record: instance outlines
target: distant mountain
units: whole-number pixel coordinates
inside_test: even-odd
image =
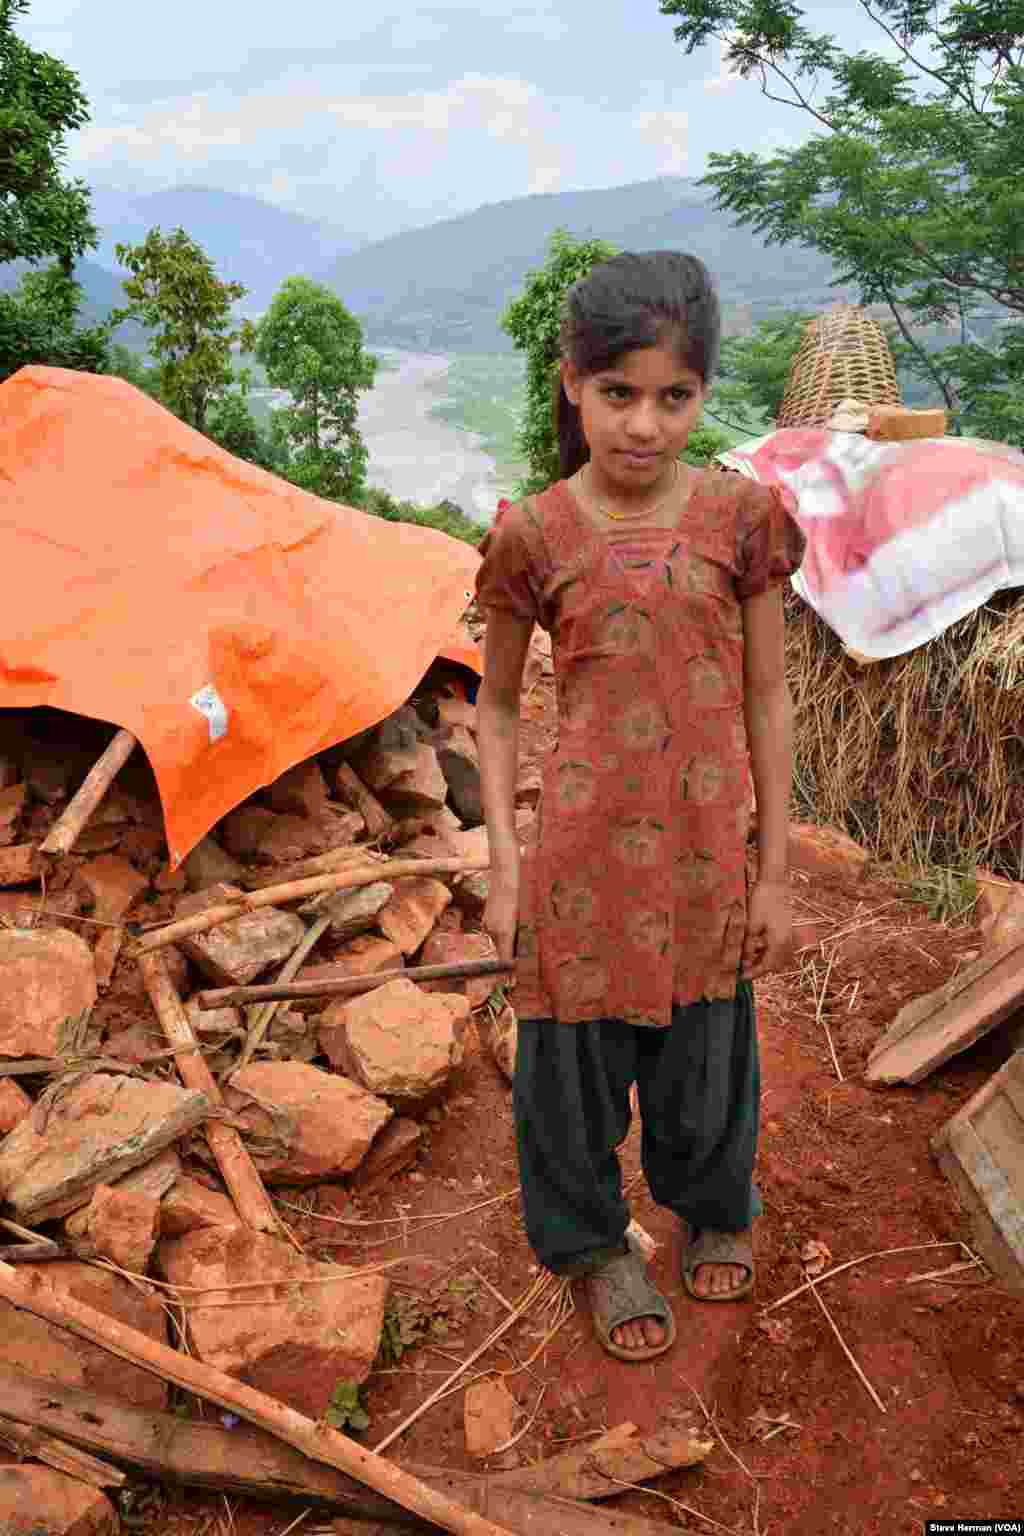
[[[94,261],[82,260],[76,264],[75,276],[82,289],[82,298],[79,313],[79,323],[83,326],[90,326],[104,321],[112,310],[127,303],[120,277]],[[125,322],[115,333],[116,341],[134,351],[145,350],[146,332],[136,322]],[[0,265],[0,292],[8,292],[16,287],[29,264],[21,260]]]
[[[362,321],[369,342],[424,350],[493,352],[511,347],[498,322],[507,303],[521,291],[527,272],[543,265],[551,232],[562,226],[578,237],[602,237],[622,249],[670,248],[690,251],[705,260],[718,280],[724,306],[747,308],[754,317],[780,307],[816,307],[835,301],[839,294],[829,286],[833,273],[829,262],[816,252],[800,247],[768,247],[752,232],[734,225],[728,215],[714,211],[706,191],[688,179],[668,177],[604,190],[538,195],[485,206],[471,213],[369,244],[335,259],[320,275]]]
[[[186,185],[154,193],[135,195],[105,186],[92,187],[93,218],[101,237],[95,260],[109,268],[117,268],[115,245],[140,243],[155,225],[167,233],[181,226],[211,257],[222,279],[242,282],[250,291],[242,305],[243,312],[254,313],[266,307],[280,283],[291,274],[318,274],[339,257],[356,249],[360,241],[341,229],[250,197],[198,186]]]

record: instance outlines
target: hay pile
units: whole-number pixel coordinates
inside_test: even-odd
[[[846,654],[839,639],[792,590],[786,594],[787,670],[795,708],[795,795],[800,814],[842,827],[882,860],[905,866],[988,867],[1016,880],[1024,879],[1024,588],[1005,590],[935,640],[902,657],[861,666]]]

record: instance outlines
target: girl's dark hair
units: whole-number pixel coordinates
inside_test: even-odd
[[[678,345],[680,357],[708,385],[717,367],[720,347],[720,307],[713,280],[700,259],[677,251],[664,250],[644,253],[624,253],[599,263],[567,291],[560,336],[562,354],[585,376],[613,367],[625,353],[670,342]],[[558,379],[555,412],[561,476],[567,479],[590,458],[579,415]]]

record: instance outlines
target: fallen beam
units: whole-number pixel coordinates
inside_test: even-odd
[[[34,1377],[4,1366],[0,1371],[0,1394],[10,1414],[24,1423],[105,1458],[124,1470],[140,1472],[158,1481],[205,1488],[260,1500],[297,1502],[357,1520],[377,1521],[414,1533],[433,1531],[437,1526],[333,1467],[310,1459],[299,1450],[252,1425],[242,1424],[231,1430],[146,1409],[81,1388]],[[515,1536],[665,1536],[681,1528],[554,1498],[530,1489],[501,1486],[507,1474],[491,1477],[418,1466],[413,1473],[423,1483],[459,1499],[498,1520]],[[564,1460],[556,1457],[541,1465],[553,1469]]]
[[[300,982],[280,981],[266,984],[206,990],[197,994],[196,999],[201,1010],[213,1010],[229,1006],[240,1006],[271,1001],[355,995],[367,992],[396,979],[404,979],[416,983],[429,980],[456,979],[510,974],[514,966],[499,960],[482,960],[448,964],[441,964],[379,972],[364,977]]]
[[[459,1536],[510,1536],[510,1532],[423,1483],[375,1453],[364,1448],[321,1421],[316,1422],[272,1398],[214,1368],[154,1340],[65,1293],[58,1296],[39,1274],[24,1277],[7,1264],[0,1263],[0,1296],[18,1308],[57,1325],[168,1382],[175,1384],[269,1432],[314,1460],[337,1468],[416,1514]]]
[[[120,730],[90,771],[77,791],[40,846],[40,852],[50,855],[66,854],[71,851],[91,817],[110,788],[118,773],[137,745],[137,739],[128,731]]]
[[[396,859],[268,887],[239,895],[235,899],[145,933],[135,944],[134,954],[140,956],[213,928],[260,907],[285,904],[327,891],[358,888],[375,882],[440,874],[457,875],[489,868],[489,859],[452,857],[433,859]]]

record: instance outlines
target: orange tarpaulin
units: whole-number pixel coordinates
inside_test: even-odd
[[[122,380],[33,366],[0,385],[0,559],[6,593],[0,614],[0,708],[47,705],[115,723],[138,737],[158,778],[172,863],[178,863],[223,814],[294,764],[380,720],[405,700],[439,653],[479,671],[480,655],[461,623],[480,558],[471,547],[435,530],[390,522],[316,498],[228,454]]]

